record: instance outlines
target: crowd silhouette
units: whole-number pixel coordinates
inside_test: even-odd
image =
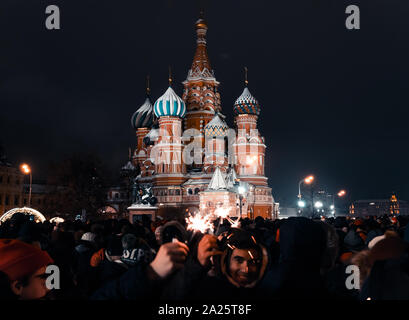
[[[0,226],[0,300],[96,300],[221,301],[225,300],[256,301],[288,299],[363,300],[409,300],[409,261],[408,256],[409,240],[408,217],[402,216],[363,217],[359,218],[341,217],[314,220],[302,217],[274,220],[260,218],[252,219],[241,219],[239,225],[232,227],[228,221],[215,221],[215,234],[204,234],[187,230],[185,221],[168,221],[158,218],[154,223],[147,217],[132,224],[128,220],[74,221],[53,224],[48,221],[36,223],[24,214],[16,214]],[[48,265],[58,266],[58,288],[50,289],[46,283],[49,274],[45,271]],[[358,267],[358,275],[348,269],[350,265]]]

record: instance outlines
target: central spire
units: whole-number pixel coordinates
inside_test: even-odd
[[[214,78],[213,70],[211,68],[210,62],[208,57],[206,43],[206,35],[208,27],[206,22],[203,16],[203,9],[200,13],[199,19],[196,21],[195,26],[197,37],[197,45],[191,69],[189,70],[188,79],[210,78]]]

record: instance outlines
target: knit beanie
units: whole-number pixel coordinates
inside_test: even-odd
[[[10,281],[18,280],[24,277],[32,274],[42,267],[46,266],[54,262],[47,252],[40,249],[34,246],[15,239],[0,239],[0,270],[9,276]]]
[[[91,232],[87,232],[82,235],[81,240],[90,242],[94,243],[96,238],[96,234],[95,234]]]

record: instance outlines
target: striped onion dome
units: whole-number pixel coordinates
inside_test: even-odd
[[[218,114],[216,114],[213,118],[205,127],[205,136],[209,138],[218,137],[223,137],[227,136],[227,131],[229,128],[227,124],[222,120]]]
[[[154,112],[156,117],[167,116],[176,116],[182,118],[186,115],[186,106],[184,102],[174,91],[170,86],[163,95],[159,98],[157,100],[154,105]]]
[[[137,109],[137,111],[132,115],[131,122],[132,126],[135,130],[139,128],[142,128],[151,127],[153,123],[153,111],[152,104],[149,98],[150,97],[147,97],[143,105]]]
[[[251,94],[247,87],[245,87],[242,94],[240,96],[235,102],[233,107],[235,115],[244,114],[250,114],[259,115],[260,113],[260,107],[257,100]]]

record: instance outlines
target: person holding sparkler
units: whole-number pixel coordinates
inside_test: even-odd
[[[203,234],[196,248],[191,248],[191,252],[183,268],[178,271],[170,280],[169,284],[165,287],[162,295],[162,299],[183,300],[235,300],[261,299],[262,291],[258,290],[258,284],[263,277],[269,260],[267,250],[250,231],[235,228],[231,229],[218,237],[210,234]]]

